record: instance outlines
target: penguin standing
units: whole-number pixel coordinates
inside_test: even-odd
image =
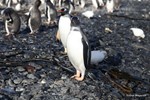
[[[108,13],[112,13],[114,10],[118,10],[120,6],[120,0],[107,0],[106,4],[106,8]]]
[[[19,32],[21,24],[21,21],[19,16],[16,11],[12,8],[6,8],[6,10],[5,8],[3,12],[2,10],[2,14],[4,18],[5,24],[5,28],[7,33],[6,36],[10,35],[11,34],[15,34]]]
[[[52,24],[56,23],[57,13],[57,11],[55,7],[51,1],[50,0],[46,0],[46,16],[48,20],[47,24],[50,25],[48,24]]]
[[[75,68],[76,70],[76,74],[71,77],[71,78],[75,78],[76,80],[81,81],[84,79],[86,67],[90,65],[91,57],[91,52],[90,48],[89,43],[86,37],[80,28],[79,23],[80,25],[79,19],[77,17],[73,17],[71,20],[71,29],[67,39],[67,54],[71,63]]]
[[[33,7],[30,8],[29,14],[28,25],[29,27],[31,32],[29,33],[32,34],[38,31],[39,28],[41,24],[41,13],[39,9],[39,7],[41,3],[41,1],[40,0],[36,0],[33,6]]]
[[[104,6],[103,0],[92,0],[93,5],[96,9],[100,6]]]
[[[56,37],[59,41],[60,39],[64,47],[64,53],[68,53],[67,52],[66,46],[67,48],[66,44],[68,35],[70,31],[71,25],[71,21],[70,17],[71,19],[69,12],[70,11],[66,8],[62,8],[59,12],[61,12],[61,16],[59,20],[58,27],[58,31]]]

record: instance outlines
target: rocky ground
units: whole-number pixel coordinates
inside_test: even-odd
[[[83,30],[86,34],[91,44],[92,50],[100,50],[98,49],[106,50],[109,56],[102,62],[97,65],[93,65],[90,69],[87,69],[86,74],[84,81],[80,82],[70,78],[75,72],[75,70],[69,61],[67,56],[62,54],[63,49],[62,44],[55,39],[55,34],[57,31],[57,26],[52,27],[43,25],[38,33],[33,35],[27,33],[31,32],[26,28],[25,24],[22,24],[21,31],[20,33],[13,37],[6,37],[5,35],[4,24],[2,20],[0,20],[0,84],[0,100],[101,100],[99,99],[106,100],[126,99],[143,100],[149,100],[150,98],[150,33],[149,35],[150,29],[150,0],[121,0],[122,5],[120,9],[111,14],[107,14],[104,8],[95,10],[92,6],[91,2],[92,1],[88,0],[88,4],[86,5],[85,9],[81,9],[77,6],[76,13],[79,17],[81,21],[81,26]],[[145,39],[140,39],[134,36],[130,28],[134,27],[141,28],[145,34]],[[80,14],[86,10],[90,10],[94,9],[95,16],[89,19]],[[118,54],[121,54],[122,58],[118,64]],[[112,31],[107,31],[106,29],[110,29]]]

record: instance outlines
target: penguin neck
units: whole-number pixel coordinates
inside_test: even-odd
[[[78,26],[73,26],[72,25],[71,30],[75,31],[79,31],[80,29],[80,27]]]

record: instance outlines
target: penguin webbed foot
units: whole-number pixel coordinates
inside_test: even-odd
[[[84,76],[80,76],[80,71],[77,70],[76,74],[72,76],[71,75],[71,80],[73,78],[77,80],[78,81],[82,81],[84,78]]]

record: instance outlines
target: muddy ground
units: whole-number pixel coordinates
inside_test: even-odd
[[[97,9],[97,10],[93,8],[90,0],[86,0],[88,1],[84,9],[79,8],[79,6],[76,6],[76,15],[79,16],[81,23],[81,27],[87,36],[90,42],[92,50],[106,50],[109,56],[102,62],[97,65],[92,65],[90,69],[87,69],[85,79],[81,82],[69,78],[76,72],[74,68],[69,61],[66,55],[62,54],[63,50],[62,44],[60,42],[56,41],[55,37],[57,30],[57,26],[48,26],[42,25],[39,33],[31,35],[29,30],[22,21],[21,32],[13,37],[5,37],[6,32],[4,28],[4,24],[2,20],[0,20],[0,88],[0,100],[102,100],[130,99],[139,100],[150,100],[150,33],[150,0],[121,0],[121,6],[119,10],[115,11],[111,14],[106,14],[105,8]],[[145,34],[145,39],[135,37],[130,29],[134,27],[142,29]],[[90,19],[83,16],[81,13],[87,10],[94,10],[94,17],[90,18]],[[121,54],[122,58],[119,60],[117,54]],[[104,29],[108,28],[112,31],[110,32]],[[22,17],[23,21],[25,19]]]

